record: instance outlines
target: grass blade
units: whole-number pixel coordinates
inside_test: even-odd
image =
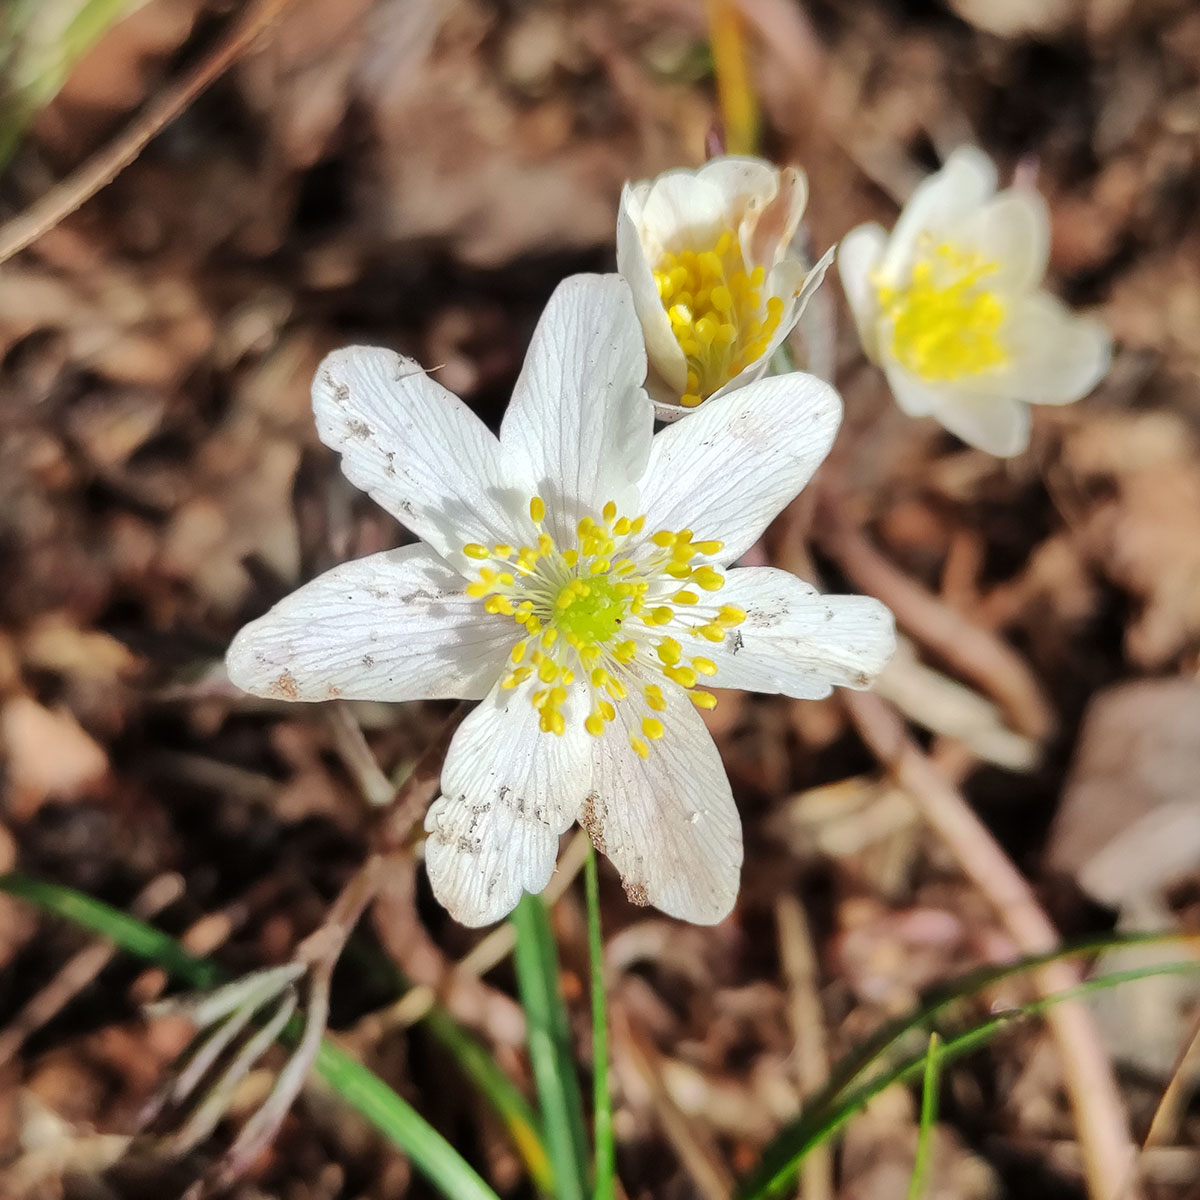
[[[1047,953],[1023,958],[1009,964],[977,968],[933,990],[923,1002],[908,1013],[886,1023],[873,1034],[852,1048],[832,1069],[827,1084],[809,1100],[807,1108],[813,1110],[827,1105],[854,1083],[893,1046],[912,1033],[929,1028],[934,1021],[956,1005],[973,998],[987,988],[999,982],[1022,975],[1054,962],[1091,955],[1126,946],[1164,945],[1174,942],[1196,942],[1196,935],[1177,931],[1158,933],[1112,934],[1067,944]]]
[[[420,1023],[455,1059],[459,1067],[490,1104],[506,1128],[536,1187],[543,1193],[552,1194],[554,1176],[548,1152],[537,1115],[523,1093],[480,1042],[461,1027],[443,1010],[435,1008]]]
[[[932,1133],[937,1120],[938,1092],[941,1057],[939,1053],[940,1039],[936,1032],[930,1034],[929,1046],[926,1053],[917,1148],[906,1200],[919,1200],[924,1193],[926,1180],[930,1166],[932,1149]]]
[[[608,1078],[608,1034],[605,989],[603,973],[603,948],[599,904],[598,864],[595,849],[589,848],[585,866],[585,887],[587,908],[593,1033],[593,1114],[595,1173],[594,1200],[614,1200],[616,1175],[611,1099]]]
[[[766,1146],[756,1168],[739,1183],[733,1200],[763,1200],[778,1195],[797,1175],[801,1160],[813,1147],[827,1139],[879,1093],[895,1083],[909,1081],[921,1073],[929,1053],[928,1049],[883,1071],[865,1083],[836,1097],[834,1103],[818,1107],[810,1104]],[[961,1034],[947,1039],[937,1052],[941,1066],[966,1055],[988,1043],[1003,1030],[1020,1021],[1042,1013],[1054,1005],[1095,992],[1156,976],[1181,974],[1200,971],[1200,961],[1190,960],[1108,974],[1002,1013]]]
[[[554,1170],[555,1200],[585,1200],[588,1190],[587,1148],[581,1094],[570,1038],[568,1016],[559,986],[557,953],[545,903],[540,896],[525,894],[512,915],[516,930],[515,964],[519,989],[527,1023],[529,1052],[540,1101],[547,1145]]]
[[[499,1200],[496,1194],[446,1140],[426,1120],[371,1071],[326,1038],[316,1059],[316,1069],[344,1102],[357,1111],[404,1152],[422,1175],[450,1200]],[[192,988],[211,988],[221,981],[222,973],[217,965],[189,954],[173,938],[100,901],[58,885],[13,874],[0,877],[0,889],[104,937],[132,955],[155,963]]]

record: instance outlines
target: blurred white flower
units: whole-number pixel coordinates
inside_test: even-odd
[[[762,377],[776,349],[794,328],[811,293],[820,283],[833,256],[828,255],[810,271],[792,245],[807,202],[805,175],[794,168],[778,168],[758,158],[729,156],[713,159],[697,170],[673,170],[653,179],[625,185],[621,198],[617,234],[617,267],[631,287],[649,358],[648,390],[659,406],[657,415],[669,420],[713,397]]]
[[[642,343],[628,288],[615,276],[575,276],[557,288],[538,326],[499,437],[410,360],[384,350],[354,347],[329,355],[317,372],[312,395],[320,437],[342,454],[345,475],[423,539],[421,543],[343,564],[299,589],[237,635],[226,657],[231,680],[255,694],[290,700],[468,698],[483,700],[457,730],[444,765],[441,796],[427,815],[426,863],[436,896],[460,922],[478,926],[506,915],[525,891],[540,892],[553,872],[559,836],[577,818],[620,871],[630,898],[692,921],[714,923],[728,914],[736,896],[742,853],[739,821],[719,756],[697,710],[717,703],[701,682],[807,698],[827,695],[835,683],[861,688],[883,667],[895,645],[890,612],[872,598],[824,597],[785,571],[759,567],[727,570],[802,487],[829,450],[840,420],[841,404],[832,388],[802,373],[771,378],[723,397],[653,437]]]
[[[1049,254],[1049,216],[1042,197],[1031,189],[1016,187],[997,193],[996,167],[980,150],[966,146],[951,153],[942,169],[918,186],[889,235],[875,223],[857,227],[841,241],[838,267],[866,355],[882,367],[900,408],[911,417],[931,415],[962,440],[1000,457],[1018,454],[1029,444],[1030,403],[1065,404],[1086,395],[1106,373],[1110,357],[1110,336],[1098,322],[1075,315],[1061,302],[1041,289]]]

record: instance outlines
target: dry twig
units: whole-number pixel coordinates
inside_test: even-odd
[[[0,264],[20,253],[84,204],[133,162],[154,136],[175,119],[226,70],[230,67],[285,9],[292,0],[255,0],[213,50],[200,62],[148,104],[128,128],[40,198],[0,228]]]
[[[1051,952],[1062,943],[1030,886],[954,786],[950,784],[909,737],[898,714],[879,697],[869,693],[846,693],[842,699],[861,737],[894,779],[910,793],[927,821],[953,854],[962,870],[994,907],[1021,954],[1033,955]],[[1085,1174],[1093,1200],[1137,1200],[1140,1191],[1123,1189],[1136,1161],[1136,1148],[1131,1139],[1121,1097],[1092,1014],[1081,1002],[1069,1001],[1051,1007],[1044,1017],[1060,1051],[1066,1087],[1075,1115]],[[1036,972],[1034,978],[1041,995],[1051,995],[1079,983],[1079,971],[1068,963],[1053,963]]]

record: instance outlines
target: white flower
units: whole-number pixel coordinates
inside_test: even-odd
[[[910,416],[931,415],[962,440],[1000,457],[1017,454],[1029,444],[1030,403],[1065,404],[1086,395],[1106,373],[1110,356],[1110,336],[1098,322],[1077,316],[1040,288],[1049,258],[1049,218],[1044,201],[1034,190],[1016,187],[996,194],[996,168],[983,152],[967,146],[951,153],[943,168],[918,186],[889,236],[878,224],[861,225],[844,238],[838,252],[839,273],[868,358],[882,366],[900,408]]]
[[[796,324],[809,297],[824,277],[831,254],[810,271],[793,250],[793,239],[807,203],[806,177],[794,168],[782,169],[752,157],[719,157],[696,170],[673,170],[650,180],[625,185],[621,198],[617,234],[617,267],[631,287],[649,358],[648,390],[657,403],[660,418],[669,420],[709,399],[762,377],[771,357]]]
[[[736,896],[742,853],[739,822],[721,760],[697,710],[716,703],[699,682],[805,697],[824,697],[834,684],[864,687],[888,660],[895,643],[890,612],[869,597],[823,597],[787,572],[759,567],[727,570],[804,485],[832,445],[841,403],[830,387],[800,373],[772,378],[725,396],[652,437],[652,408],[641,385],[646,363],[628,288],[618,276],[576,276],[558,287],[539,324],[498,439],[468,408],[409,360],[382,349],[352,348],[330,354],[317,372],[312,395],[320,436],[342,454],[345,475],[422,538],[423,542],[341,565],[302,587],[238,634],[226,658],[231,680],[255,694],[290,700],[468,698],[482,701],[458,729],[445,762],[441,796],[427,816],[426,862],[435,894],[460,922],[478,926],[506,915],[525,891],[540,892],[553,872],[559,837],[577,818],[620,870],[631,898],[693,921],[715,923],[728,913]]]

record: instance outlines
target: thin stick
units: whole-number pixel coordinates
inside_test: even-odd
[[[590,964],[593,1037],[593,1104],[595,1171],[594,1200],[614,1200],[616,1175],[611,1100],[608,1070],[608,1036],[603,958],[603,945],[600,918],[598,870],[596,851],[590,847],[584,866]]]
[[[818,1091],[828,1077],[829,1063],[825,1041],[824,1018],[819,995],[816,957],[809,928],[802,905],[794,895],[786,893],[778,898],[775,908],[781,966],[788,988],[788,1019],[795,1046],[796,1073],[802,1098],[806,1100]],[[832,1146],[823,1143],[812,1148],[802,1159],[800,1196],[805,1200],[832,1200],[834,1193]]]
[[[292,0],[255,0],[217,46],[199,63],[149,103],[142,113],[115,139],[68,175],[40,198],[0,228],[0,265],[22,251],[83,205],[135,160],[152,138],[179,115],[238,58],[284,10]]]
[[[898,714],[880,697],[864,692],[843,694],[843,703],[865,743],[919,806],[924,817],[953,854],[962,870],[992,905],[1021,954],[1045,954],[1060,945],[1060,938],[1032,889],[964,799],[910,739]],[[1136,1200],[1142,1193],[1136,1189],[1123,1190],[1137,1156],[1118,1088],[1092,1013],[1083,1004],[1071,1001],[1049,1008],[1045,1019],[1060,1051],[1066,1088],[1074,1112],[1089,1194],[1096,1200]],[[1078,984],[1079,970],[1062,962],[1045,965],[1033,978],[1043,997]]]

